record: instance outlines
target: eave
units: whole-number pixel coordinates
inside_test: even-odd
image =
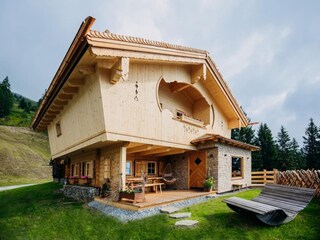
[[[204,135],[191,141],[190,143],[193,145],[198,146],[206,144],[215,143],[220,143],[233,146],[236,147],[251,151],[259,151],[260,149],[259,147],[249,144],[245,143],[232,139],[227,138],[217,134],[206,134]]]
[[[88,42],[84,40],[87,33],[93,24],[95,19],[91,17],[87,17],[80,27],[67,52],[54,77],[48,89],[45,94],[39,107],[34,117],[32,122],[31,127],[36,130],[45,130],[47,125],[53,119],[50,117],[44,120],[44,116],[62,88],[75,67],[89,47]],[[56,105],[56,109],[61,110],[61,104],[57,103]]]

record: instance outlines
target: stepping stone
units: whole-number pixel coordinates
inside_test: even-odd
[[[160,212],[165,213],[171,214],[172,213],[179,211],[180,209],[175,207],[169,206],[165,207],[164,207],[160,209]]]
[[[198,221],[194,220],[179,220],[181,221],[177,221],[175,224],[175,226],[182,227],[186,227],[190,228],[196,226],[198,223]]]
[[[183,218],[187,218],[191,217],[191,213],[189,212],[183,212],[185,213],[180,213],[170,214],[169,217],[172,218],[178,219]]]

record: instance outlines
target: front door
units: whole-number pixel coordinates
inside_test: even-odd
[[[192,188],[203,188],[203,183],[206,177],[206,152],[202,152],[198,151],[200,152],[193,152],[189,154],[189,187]]]

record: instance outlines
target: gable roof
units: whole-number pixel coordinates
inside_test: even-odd
[[[236,114],[239,127],[248,125],[248,120],[233,96],[226,82],[223,78],[216,65],[210,57],[207,51],[168,43],[143,39],[144,38],[133,37],[115,34],[108,31],[102,32],[91,30],[90,29],[96,19],[89,16],[85,20],[81,25],[64,58],[53,79],[36,113],[31,125],[33,129],[44,130],[50,121],[46,121],[46,123],[40,124],[47,111],[66,82],[74,69],[84,55],[86,51],[90,48],[92,54],[99,57],[107,55],[112,51],[113,57],[120,57],[124,50],[135,53],[128,58],[144,59],[148,54],[152,54],[152,57],[163,55],[171,57],[168,61],[172,59],[183,62],[187,60],[197,64],[201,63],[205,64],[207,68],[216,81],[215,85],[226,99],[225,101]],[[108,49],[109,53],[101,53],[104,49]],[[136,53],[141,53],[138,56]]]

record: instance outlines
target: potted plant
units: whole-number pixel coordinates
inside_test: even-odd
[[[204,190],[208,192],[211,192],[214,187],[215,182],[213,177],[208,177],[204,182]]]
[[[109,178],[107,178],[105,182],[102,186],[101,191],[101,196],[102,198],[106,198],[106,197],[110,196],[111,190],[111,182]]]

